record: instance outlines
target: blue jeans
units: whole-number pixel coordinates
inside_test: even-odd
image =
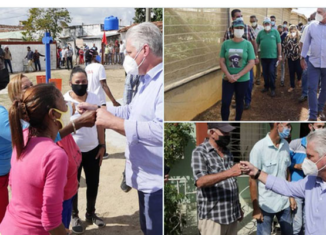
[[[308,97],[308,74],[307,70],[309,69],[305,69],[304,71],[303,69],[302,78],[302,96],[306,97],[307,95]],[[307,65],[309,61],[309,56],[308,57],[307,55],[305,59]]]
[[[162,214],[163,212],[162,207],[163,197],[162,193],[162,189],[159,190],[153,193],[144,193],[140,191],[138,191],[139,203],[139,213],[141,229],[144,234],[145,235],[162,235],[162,221],[163,217]]]
[[[315,68],[309,61],[308,64],[308,93],[309,115],[309,119],[317,119],[317,115],[318,111],[322,113],[326,100],[326,68]],[[320,91],[318,99],[317,98],[317,92],[320,78],[321,80],[321,91]]]
[[[65,228],[67,228],[68,229],[70,224],[72,211],[72,201],[73,197],[69,199],[64,201],[63,202],[62,219],[62,223],[64,224]]]
[[[257,235],[270,235],[271,233],[274,216],[276,216],[281,228],[281,234],[284,235],[292,235],[293,233],[292,223],[291,210],[289,206],[288,208],[276,213],[268,213],[261,209],[263,216],[263,222],[259,223],[257,223]]]
[[[264,80],[264,87],[267,89],[275,90],[275,86],[276,70],[276,65],[277,59],[270,59],[262,58],[261,60],[262,64]]]
[[[293,215],[294,213],[293,224],[293,235],[304,235],[304,226],[305,222],[304,217],[304,210],[305,204],[304,199],[299,198],[295,198],[296,204],[297,204],[297,208],[294,210]]]
[[[251,69],[250,72],[250,78],[248,88],[245,95],[245,104],[249,105],[251,102],[251,98],[253,85],[254,79],[253,69]]]
[[[221,112],[222,120],[224,121],[228,121],[230,112],[230,107],[232,99],[233,93],[235,93],[236,105],[236,115],[235,120],[240,122],[242,114],[243,110],[243,102],[247,88],[248,90],[249,81],[243,82],[238,82],[230,83],[230,82],[223,79],[222,86],[222,101]]]

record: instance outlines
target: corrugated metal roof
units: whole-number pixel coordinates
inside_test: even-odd
[[[23,36],[22,33],[23,32],[25,31],[14,31],[12,32],[0,32],[0,39],[22,39]]]

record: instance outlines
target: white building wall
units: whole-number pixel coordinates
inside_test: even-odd
[[[37,49],[39,53],[45,56],[45,45],[43,44],[10,44],[12,45],[7,44],[10,51],[12,55],[12,62],[11,60],[13,72],[23,72],[23,65],[27,63],[27,59],[24,58],[27,54],[27,47],[30,46],[30,47],[33,52]],[[51,70],[56,69],[56,47],[55,43],[50,45],[51,53]],[[45,60],[44,62],[45,57],[40,57],[40,60],[41,70],[45,71],[46,66],[45,65]],[[4,43],[2,47],[7,46]]]

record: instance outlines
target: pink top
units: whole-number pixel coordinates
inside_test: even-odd
[[[59,141],[58,140],[57,145],[64,149],[68,157],[68,165],[67,178],[67,182],[64,189],[64,200],[66,200],[70,199],[77,193],[78,189],[78,176],[77,178],[78,169],[82,159],[82,155],[80,150],[76,143],[71,134],[70,134],[65,137]]]
[[[61,224],[62,204],[63,200],[64,188],[66,181],[67,167],[68,163],[67,154],[49,138],[41,137],[32,137],[25,148],[19,160],[17,160],[16,152],[14,147],[11,162],[11,168],[9,180],[9,184],[12,192],[12,197],[7,208],[5,216],[0,226],[0,231],[1,235],[25,235],[29,234],[40,235],[48,235],[49,231],[57,227]],[[25,143],[27,142],[28,129],[23,131]]]

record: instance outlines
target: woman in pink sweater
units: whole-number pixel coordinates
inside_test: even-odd
[[[66,231],[61,221],[62,205],[64,192],[64,188],[67,178],[67,171],[68,161],[67,154],[58,146],[53,142],[60,128],[62,128],[61,121],[62,112],[67,112],[67,107],[62,95],[59,90],[52,85],[46,84],[40,84],[26,90],[21,99],[16,99],[11,107],[9,111],[9,118],[11,126],[13,149],[11,164],[11,170],[9,178],[9,183],[12,193],[12,197],[7,208],[5,216],[0,226],[0,231],[1,235],[25,235],[30,234],[41,235],[45,234],[58,235],[65,235]],[[30,127],[22,132],[21,118],[30,123]]]

